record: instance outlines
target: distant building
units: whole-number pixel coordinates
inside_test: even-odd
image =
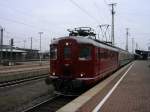
[[[0,51],[1,54],[2,52],[1,59],[4,60],[10,60],[19,61],[23,61],[33,59],[38,59],[39,58],[39,54],[38,51],[40,50],[31,49],[27,49],[16,47],[12,47],[12,49],[10,45],[3,45],[2,47],[2,51]]]
[[[16,47],[17,50],[25,51],[26,52],[25,55],[26,53],[25,58],[28,59],[38,59],[39,57],[39,50],[34,49],[22,48]]]

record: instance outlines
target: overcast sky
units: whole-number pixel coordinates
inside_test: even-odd
[[[42,50],[48,50],[49,46],[50,40],[55,37],[56,38],[68,35],[67,29],[82,26],[89,26],[95,28],[98,32],[98,24],[111,24],[111,17],[110,8],[107,4],[114,2],[118,4],[115,8],[116,13],[115,16],[115,41],[116,45],[122,48],[125,48],[125,42],[126,34],[125,30],[128,26],[130,32],[129,43],[129,48],[131,51],[131,38],[134,38],[135,42],[139,45],[140,49],[147,50],[148,43],[150,46],[150,6],[149,8],[150,1],[148,0],[91,0],[0,0],[0,26],[5,27],[4,36],[4,43],[8,45],[10,38],[14,38],[15,42],[15,46],[24,47],[24,40],[25,42],[25,47],[30,49],[30,38],[33,37],[33,48],[39,49],[39,36],[38,32],[44,32],[42,36]]]

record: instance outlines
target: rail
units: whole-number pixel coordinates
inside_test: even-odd
[[[3,88],[13,86],[26,82],[35,80],[40,79],[46,78],[48,75],[49,74],[41,74],[43,75],[33,76],[25,78],[24,78],[13,80],[0,82],[0,88]]]
[[[56,95],[48,99],[46,99],[46,100],[39,103],[26,109],[20,112],[38,112],[36,111],[41,112],[54,112],[58,110],[60,108],[74,99],[76,97],[69,97],[58,95]]]

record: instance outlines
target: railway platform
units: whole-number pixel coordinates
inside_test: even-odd
[[[71,102],[60,109],[59,108],[58,112],[85,112],[150,112],[150,64],[150,60],[145,60],[147,61],[135,61],[122,68],[122,70],[120,70],[115,73],[88,91]]]
[[[32,64],[30,65],[21,66],[17,65],[19,66],[5,67],[1,67],[0,70],[0,83],[9,81],[13,81],[15,80],[27,78],[41,75],[46,74],[48,74],[49,70],[49,65],[47,64],[41,66],[37,65],[32,65]]]

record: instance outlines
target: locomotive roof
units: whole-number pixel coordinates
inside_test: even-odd
[[[79,36],[66,36],[68,37],[63,37],[57,38],[52,41],[52,44],[58,44],[59,39],[60,40],[69,39],[73,39],[77,41],[79,43],[91,44],[95,46],[104,48],[119,52],[122,51],[123,52],[127,52],[127,51],[115,46],[110,45],[104,42],[94,39],[92,38],[94,37],[89,36],[85,37]]]

